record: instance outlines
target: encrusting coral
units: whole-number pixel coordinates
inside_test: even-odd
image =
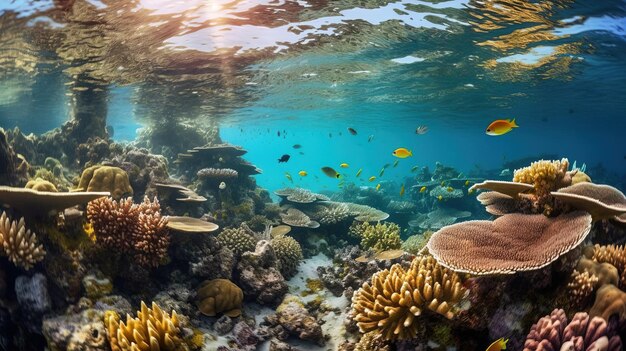
[[[126,322],[122,321],[117,313],[113,312],[109,312],[105,314],[105,325],[108,331],[109,341],[112,351],[179,351],[188,350],[187,346],[181,338],[180,324],[178,316],[174,310],[171,314],[164,313],[156,303],[152,302],[152,308],[148,308],[143,301],[135,319],[127,315]]]
[[[37,191],[58,192],[58,191],[55,185],[49,181],[46,180],[38,177],[36,178],[28,181],[26,185],[25,184],[25,188],[32,189]]]
[[[227,228],[217,235],[217,239],[220,244],[228,248],[235,253],[236,256],[239,256],[245,252],[250,251],[254,251],[257,241],[252,231],[243,223],[240,227],[232,228]]]
[[[400,339],[409,339],[415,336],[419,323],[417,319],[426,309],[444,316],[449,319],[454,316],[454,305],[462,299],[466,290],[462,284],[460,275],[440,265],[430,256],[418,256],[412,262],[409,268],[405,270],[400,264],[394,264],[390,269],[386,269],[373,275],[370,283],[366,282],[352,297],[352,306],[354,313],[354,319],[362,333],[377,331],[385,340]]]
[[[626,293],[615,286],[616,285],[608,284],[603,286],[597,291],[594,303],[589,312],[590,315],[594,317],[600,317],[608,322],[613,316],[617,316],[620,325],[626,320]]]
[[[617,269],[620,274],[620,286],[626,286],[626,247],[622,245],[611,245],[601,246],[597,244],[594,247],[593,255],[592,259],[597,262],[602,263],[607,263],[613,266]]]
[[[146,196],[141,204],[134,204],[131,198],[117,201],[110,198],[101,198],[90,202],[87,207],[87,217],[92,224],[95,232],[97,242],[124,254],[131,254],[140,265],[148,267],[156,267],[166,257],[170,239],[167,229],[167,217],[161,216],[159,203],[156,197],[152,203]]]
[[[4,211],[0,217],[0,253],[7,256],[9,260],[16,265],[28,270],[35,264],[43,259],[46,253],[42,245],[38,243],[36,235],[25,227],[24,217],[17,221],[11,220]]]
[[[370,333],[363,334],[358,342],[355,346],[354,351],[374,351],[372,350],[381,351],[387,351],[391,350],[391,348],[379,334],[375,332],[368,332]]]
[[[279,263],[279,269],[282,275],[287,279],[288,279],[297,273],[298,267],[303,258],[302,248],[298,242],[290,236],[284,235],[277,235],[271,239],[270,244],[274,250]]]
[[[114,199],[119,199],[125,195],[132,195],[133,193],[127,173],[122,169],[117,167],[97,165],[86,168],[81,175],[76,191],[85,191],[89,192],[96,191],[109,191]]]
[[[215,279],[204,281],[197,290],[197,306],[201,313],[207,316],[215,316],[221,312],[230,317],[237,317],[241,315],[243,296],[242,290],[236,285],[228,279]]]
[[[368,222],[359,222],[355,221],[349,228],[349,233],[353,236],[361,238],[361,247],[365,249],[372,249],[376,251],[383,251],[397,249],[401,247],[402,243],[400,236],[400,227],[394,223],[379,223],[372,225]]]

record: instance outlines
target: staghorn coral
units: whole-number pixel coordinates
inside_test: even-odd
[[[30,189],[36,190],[37,191],[58,192],[58,191],[55,185],[51,182],[47,180],[38,177],[36,178],[28,181],[26,185],[25,184],[25,188]]]
[[[214,181],[219,182],[225,180],[233,179],[238,178],[239,174],[236,170],[228,168],[203,168],[197,172],[197,176],[200,180],[207,181]]]
[[[560,188],[571,184],[571,177],[568,177],[567,171],[569,167],[569,163],[567,159],[553,161],[543,160],[532,162],[529,166],[515,170],[513,180],[515,182],[523,183],[533,185],[535,194],[539,197],[543,197],[549,195],[551,191],[554,191]]]
[[[271,239],[270,244],[274,250],[279,263],[278,267],[282,275],[287,279],[288,279],[296,274],[299,265],[303,258],[302,248],[298,242],[290,236],[282,235],[276,235]]]
[[[415,336],[420,323],[416,317],[420,316],[423,311],[429,310],[450,319],[454,316],[454,305],[461,300],[466,291],[461,282],[461,277],[456,273],[440,265],[430,256],[418,256],[412,262],[410,266],[406,271],[400,264],[394,264],[391,268],[375,273],[371,279],[371,283],[366,283],[352,296],[352,307],[354,314],[354,319],[362,333],[377,331],[385,340],[404,339],[409,339]]]
[[[522,271],[535,270],[546,266],[580,244],[589,234],[591,227],[591,216],[584,212],[578,211],[568,213],[552,218],[539,214],[530,215],[515,213],[502,216],[493,221],[468,221],[445,227],[433,234],[427,245],[429,251],[441,264],[452,269],[477,275],[492,274],[511,274]]]
[[[607,263],[613,266],[617,269],[620,274],[620,286],[626,286],[626,247],[623,245],[610,245],[602,246],[595,244],[592,258],[595,262],[602,263]]]
[[[240,227],[234,228],[225,228],[217,237],[219,244],[228,248],[234,252],[236,256],[239,256],[245,252],[250,251],[254,251],[257,241],[252,231],[243,223]]]
[[[569,324],[565,312],[561,309],[554,309],[550,315],[542,317],[537,323],[532,326],[524,344],[524,351],[557,350],[584,350],[589,351],[603,349],[601,350],[614,351],[621,350],[622,345],[620,337],[607,329],[607,323],[603,319],[596,317],[591,318],[587,313],[581,312],[575,314]],[[604,348],[600,348],[600,344],[604,345]]]
[[[311,220],[309,216],[308,216],[303,212],[297,209],[293,208],[288,208],[286,213],[281,213],[280,216],[283,223],[291,226],[298,227],[313,228],[318,228],[320,224],[316,221]]]
[[[105,314],[105,325],[108,331],[109,341],[112,351],[153,351],[157,350],[170,351],[178,351],[189,350],[179,335],[181,334],[179,318],[175,311],[170,314],[164,313],[156,303],[152,302],[152,308],[148,308],[142,300],[141,305],[141,310],[137,312],[137,317],[133,318],[127,314],[126,322],[122,321],[117,313],[112,311]]]
[[[75,191],[85,191],[89,192],[96,191],[109,191],[114,199],[119,199],[124,195],[133,195],[133,190],[130,185],[128,174],[122,169],[117,167],[96,165],[85,169],[82,174],[78,185]]]
[[[204,281],[197,290],[197,305],[202,314],[209,316],[215,316],[221,312],[230,317],[237,317],[241,315],[242,304],[243,300],[243,293],[240,288],[228,279],[213,279]]]
[[[400,227],[394,223],[377,223],[376,225],[372,225],[368,222],[360,222],[356,221],[349,227],[349,232],[352,236],[359,237],[361,240],[360,246],[365,249],[372,249],[379,252],[388,250],[399,249],[402,244],[400,237]]]
[[[421,234],[412,235],[403,242],[401,246],[402,250],[403,250],[411,254],[417,255],[426,245],[434,232],[430,230],[426,230]]]
[[[335,202],[328,202],[321,205],[316,205],[312,214],[311,214],[313,218],[317,219],[320,224],[329,225],[335,224],[344,221],[350,217],[350,213],[347,205],[343,203]]]
[[[4,211],[0,217],[0,253],[8,257],[8,259],[16,265],[28,270],[35,264],[43,259],[46,253],[42,245],[38,243],[36,235],[25,227],[24,217],[17,221],[11,220]]]
[[[110,198],[101,198],[90,202],[87,207],[87,218],[92,223],[98,243],[121,253],[132,255],[136,262],[143,266],[150,267],[158,266],[162,260],[166,257],[170,239],[167,229],[167,217],[162,217],[160,213],[160,206],[156,197],[152,203],[146,196],[141,204],[134,204],[131,198],[117,201]]]

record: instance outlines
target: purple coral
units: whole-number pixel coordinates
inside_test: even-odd
[[[588,351],[600,349],[611,351],[617,351],[622,350],[622,345],[621,338],[617,335],[613,335],[607,328],[607,323],[602,318],[596,317],[591,318],[587,313],[583,312],[576,313],[569,324],[565,312],[561,309],[555,309],[550,315],[542,317],[537,323],[532,326],[524,345],[524,351],[544,351],[559,350]]]

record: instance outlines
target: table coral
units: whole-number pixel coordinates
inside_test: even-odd
[[[390,268],[374,274],[370,283],[365,283],[354,295],[352,299],[352,308],[355,314],[354,318],[362,333],[377,331],[385,340],[400,339],[409,339],[415,336],[420,323],[417,319],[424,311],[429,310],[450,319],[454,316],[454,307],[461,299],[466,291],[462,284],[460,275],[440,265],[430,256],[418,256],[412,262],[409,268],[405,270],[400,264],[395,264]]]
[[[24,218],[22,218],[18,221],[12,220],[4,211],[0,217],[0,253],[6,256],[12,262],[16,265],[28,270],[35,264],[43,259],[46,253],[42,245],[38,243],[36,235],[26,228]]]
[[[125,254],[131,254],[140,265],[148,267],[156,267],[166,257],[170,239],[167,229],[167,217],[161,217],[159,201],[155,198],[152,203],[146,196],[141,204],[134,204],[131,198],[117,201],[110,198],[101,198],[90,202],[87,207],[87,218],[92,223],[96,236],[97,242],[105,246]]]
[[[376,251],[381,251],[399,249],[402,244],[400,237],[400,227],[394,223],[379,223],[372,225],[368,222],[355,222],[350,227],[349,231],[352,236],[359,237],[361,240],[360,246],[365,249],[373,249]]]
[[[179,322],[179,318],[175,311],[170,314],[164,313],[156,303],[152,303],[152,308],[148,308],[143,301],[135,319],[127,315],[126,322],[122,321],[117,313],[113,312],[105,314],[105,324],[108,332],[109,340],[112,351],[152,351],[156,350],[169,351],[179,351],[188,350],[188,348],[180,337],[181,332]]]
[[[241,315],[243,296],[242,290],[236,285],[228,279],[215,279],[204,281],[197,290],[198,309],[205,315],[210,316],[215,316],[221,312],[230,317],[237,317]]]
[[[86,168],[81,175],[79,183],[76,189],[78,191],[109,191],[115,199],[119,199],[124,195],[133,195],[133,190],[130,185],[128,174],[122,169],[117,167],[96,165]]]

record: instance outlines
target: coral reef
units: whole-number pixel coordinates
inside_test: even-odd
[[[350,217],[350,213],[349,209],[347,205],[343,203],[333,202],[326,202],[316,206],[310,215],[317,220],[320,224],[325,225],[330,225],[334,224],[339,223],[346,220]]]
[[[36,190],[37,191],[58,192],[58,191],[55,185],[49,181],[41,178],[39,177],[35,177],[37,178],[31,180],[26,183],[25,188],[30,189]]]
[[[244,252],[253,251],[256,246],[257,240],[255,237],[255,233],[250,230],[245,224],[243,224],[236,228],[227,228],[217,235],[217,239],[220,245],[227,247],[237,256],[241,256]]]
[[[622,245],[611,245],[601,246],[597,244],[594,247],[592,259],[597,262],[602,263],[608,263],[616,268],[620,275],[620,286],[626,286],[626,247]]]
[[[372,225],[368,222],[354,222],[350,227],[349,232],[351,235],[361,239],[361,247],[365,249],[372,249],[376,251],[381,251],[399,249],[402,244],[400,237],[400,227],[394,223],[382,223],[380,222],[375,225]]]
[[[621,325],[626,319],[626,293],[615,286],[615,285],[608,284],[601,287],[597,292],[595,301],[589,312],[590,316],[603,318],[608,323],[613,316],[616,316]]]
[[[395,264],[388,270],[383,270],[373,275],[371,283],[365,283],[354,295],[352,299],[352,307],[356,313],[354,318],[362,333],[376,331],[381,334],[383,338],[388,340],[399,339],[410,339],[416,335],[419,322],[418,318],[424,311],[428,310],[444,316],[449,319],[454,316],[454,305],[461,300],[465,293],[465,289],[461,283],[461,277],[456,273],[440,265],[430,256],[418,256],[412,262],[410,267],[405,270],[400,264]]]
[[[167,218],[161,216],[159,203],[156,198],[152,202],[146,197],[142,203],[134,204],[131,198],[117,201],[110,198],[101,198],[90,202],[87,207],[87,217],[92,224],[96,234],[97,243],[122,253],[131,255],[138,264],[148,267],[158,266],[167,254],[170,238],[166,228]]]
[[[288,288],[282,275],[277,267],[279,262],[272,247],[268,241],[263,240],[258,242],[254,252],[245,252],[238,263],[236,269],[239,276],[239,284],[246,293],[246,298],[254,299],[261,304],[275,305],[279,304],[283,297],[287,293]]]
[[[243,300],[243,292],[239,287],[227,279],[213,279],[215,280],[205,281],[198,287],[196,296],[198,309],[205,315],[210,316],[215,316],[221,313],[229,317],[237,317],[241,315],[242,304]]]
[[[197,172],[197,176],[201,181],[220,182],[226,180],[232,179],[236,179],[239,175],[237,171],[229,168],[203,168]]]
[[[293,335],[302,340],[313,342],[321,346],[325,343],[324,337],[320,326],[314,317],[309,314],[303,303],[293,296],[287,296],[278,307],[274,316],[267,316],[265,322],[271,325],[282,327],[289,335]]]
[[[296,274],[299,265],[303,258],[302,248],[298,242],[290,236],[284,235],[274,235],[270,241],[270,244],[274,250],[279,262],[279,269],[281,273],[287,280]]]
[[[280,214],[283,223],[289,225],[293,227],[318,228],[320,224],[318,222],[314,221],[308,216],[303,212],[297,209],[293,208],[288,208],[286,212]]]
[[[4,211],[0,217],[0,254],[4,255],[14,264],[27,270],[33,267],[35,264],[43,259],[46,253],[42,245],[38,243],[36,235],[25,227],[24,217],[18,221],[12,220]]]
[[[314,193],[306,189],[298,188],[285,188],[274,191],[274,193],[279,196],[283,198],[289,202],[300,204],[305,204],[312,203],[318,201],[326,201],[330,200],[327,196],[320,194]]]
[[[370,333],[363,334],[355,346],[353,351],[370,351],[374,350],[379,351],[390,351],[391,349],[390,347],[377,332],[368,332]]]
[[[133,190],[130,185],[128,174],[122,169],[117,167],[96,165],[87,168],[83,171],[76,189],[74,191],[84,191],[91,192],[108,191],[114,199],[120,199],[125,195],[133,195]]]
[[[541,160],[533,162],[529,166],[514,171],[513,181],[532,185],[536,195],[540,197],[547,196],[550,192],[567,185],[571,184],[571,177],[568,177],[567,170],[568,172],[569,163],[567,159],[553,161]]]
[[[430,239],[430,238],[434,232],[430,230],[425,230],[422,234],[418,234],[410,236],[403,242],[401,246],[402,250],[415,255],[419,254],[426,245]]]

